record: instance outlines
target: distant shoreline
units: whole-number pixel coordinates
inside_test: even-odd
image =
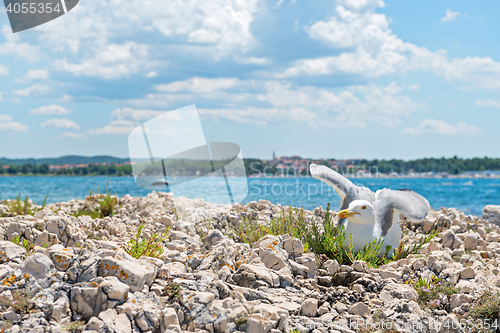
[[[363,176],[343,175],[349,179],[440,179],[445,180],[450,179],[466,179],[470,180],[477,179],[500,179],[500,175],[496,176],[476,175],[450,175],[445,177],[441,176],[424,176],[400,175],[396,176],[383,174],[383,176],[373,177]],[[69,178],[74,177],[81,178],[88,177],[111,178],[133,178],[132,175],[70,175],[44,174],[18,174],[14,175],[4,174],[0,174],[0,178],[39,178],[43,177],[54,178]],[[292,176],[288,177],[268,175],[264,176],[262,175],[258,176],[250,175],[246,178],[253,179],[282,179],[305,178],[313,178],[310,176]],[[200,177],[186,176],[180,176],[180,178],[198,178]],[[242,177],[237,177],[227,176],[230,178],[244,178]],[[163,177],[159,175],[157,176],[153,176],[150,178]]]

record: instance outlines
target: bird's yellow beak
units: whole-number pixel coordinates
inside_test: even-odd
[[[361,214],[357,212],[353,212],[347,209],[343,210],[341,210],[338,215],[340,220],[346,217],[350,217],[356,214],[362,215]]]

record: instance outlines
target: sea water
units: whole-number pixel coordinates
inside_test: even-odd
[[[374,191],[385,188],[396,189],[411,189],[426,197],[433,208],[438,209],[442,207],[455,207],[469,214],[481,216],[484,206],[489,204],[500,205],[500,179],[435,179],[399,178],[354,178],[350,180],[357,185],[365,186]],[[96,192],[98,188],[103,193],[109,180],[108,190],[121,196],[128,194],[135,196],[145,196],[152,191],[138,187],[133,177],[0,177],[0,200],[15,198],[20,192],[23,198],[27,196],[37,203],[43,202],[45,196],[49,195],[47,203],[66,201],[73,199],[84,199],[91,189]],[[232,178],[230,182],[233,189],[240,190],[245,188],[245,182],[248,189],[248,194],[243,203],[254,200],[265,199],[275,204],[291,205],[311,210],[319,206],[326,208],[328,202],[333,210],[339,210],[340,198],[331,187],[313,178]],[[202,180],[197,182],[186,182],[171,188],[175,196],[184,196],[190,198],[201,198],[217,203],[223,203],[228,193],[214,193],[211,179]],[[159,185],[155,190],[166,191],[165,187]]]

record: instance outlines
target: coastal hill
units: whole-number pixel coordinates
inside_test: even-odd
[[[2,157],[0,159],[0,164],[9,165],[16,165],[20,166],[26,164],[35,164],[39,165],[43,164],[54,165],[77,164],[91,164],[96,163],[101,164],[105,163],[109,164],[122,163],[128,162],[130,160],[127,158],[121,158],[110,156],[102,155],[104,156],[90,156],[92,157],[85,156],[69,155],[56,158],[41,158],[37,159],[33,158],[17,159],[10,159]]]
[[[435,176],[444,177],[453,176],[494,177],[500,176],[500,158],[471,158],[467,159],[455,157],[451,158],[425,158],[407,161],[394,159],[390,160],[343,159],[323,158],[317,159],[303,158],[299,156],[289,156],[273,157],[273,159],[265,160],[254,158],[244,158],[247,176],[276,175],[274,176],[295,175],[307,176],[310,163],[325,165],[345,175],[384,176],[392,176],[431,177]],[[0,158],[0,174],[9,175],[26,174],[89,175],[132,175],[132,167],[129,159],[110,156],[94,156],[90,157],[72,155],[56,158],[35,158],[17,159]],[[181,160],[177,164],[182,164],[183,174],[187,176],[194,174],[206,165],[205,161],[189,160]]]

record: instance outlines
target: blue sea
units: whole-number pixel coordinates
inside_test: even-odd
[[[441,207],[455,207],[469,214],[481,216],[483,207],[489,204],[500,205],[500,179],[452,179],[378,178],[352,178],[355,184],[367,187],[374,191],[385,188],[396,189],[411,189],[425,196],[435,210]],[[134,196],[146,196],[151,190],[140,188],[131,177],[0,177],[0,200],[15,198],[20,192],[22,197],[27,196],[40,204],[48,194],[47,203],[66,201],[73,199],[84,199],[91,189],[95,191],[99,188],[103,192],[109,180],[109,191],[116,193],[120,196],[127,194]],[[266,199],[276,204],[290,205],[312,209],[321,205],[324,209],[329,202],[333,210],[338,210],[340,203],[340,198],[329,186],[313,178],[229,178],[232,190],[240,193],[248,187],[248,194],[242,202],[245,203],[253,200]],[[220,188],[214,187],[212,179],[204,177],[192,182],[184,182],[171,189],[175,196],[182,196],[190,198],[203,198],[214,203],[226,203],[223,195],[219,195]],[[158,186],[157,191],[166,191],[165,186]]]

